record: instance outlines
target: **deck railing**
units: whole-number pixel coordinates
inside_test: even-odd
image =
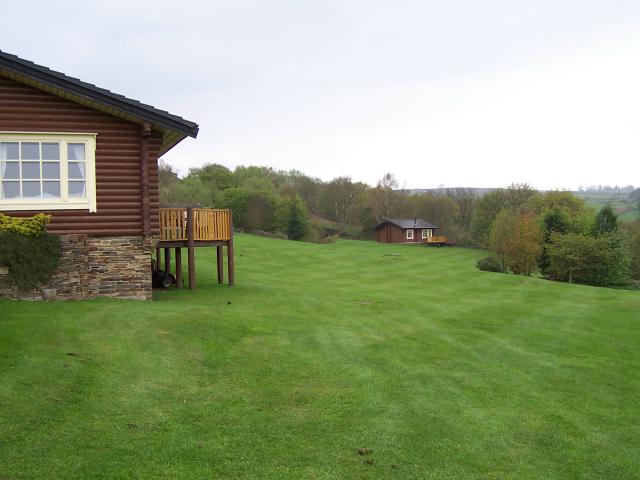
[[[196,241],[208,241],[229,240],[231,236],[231,215],[229,210],[225,210],[202,208],[191,208],[193,219],[193,239]],[[160,208],[160,240],[165,241],[188,241],[188,228],[189,208]]]
[[[433,243],[444,244],[448,243],[448,240],[446,236],[433,236],[427,238],[427,243]]]

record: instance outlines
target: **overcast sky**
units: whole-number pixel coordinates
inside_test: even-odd
[[[58,0],[51,2],[10,2],[2,7],[1,49],[190,119],[201,125],[197,140],[186,139],[164,157],[182,173],[209,161],[233,168],[238,165],[267,165],[279,169],[297,169],[325,180],[344,175],[372,184],[389,170],[407,187],[462,186],[500,186],[525,181],[539,188],[570,188],[594,184],[640,184],[640,0],[349,0],[122,1],[78,2]]]

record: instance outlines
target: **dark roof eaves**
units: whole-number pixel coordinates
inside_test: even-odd
[[[197,136],[199,128],[197,124],[177,116],[107,90],[36,64],[0,50],[0,66],[15,73],[27,76],[52,87],[61,89],[73,94],[114,108],[132,116],[164,127],[194,138]]]
[[[393,220],[405,220],[403,219],[385,219],[373,228],[375,230],[388,223],[396,226],[404,230],[409,229],[419,228],[436,229],[440,229],[440,227],[436,225],[430,223],[423,220],[427,225],[419,225],[415,224],[411,226],[408,226],[400,224]]]

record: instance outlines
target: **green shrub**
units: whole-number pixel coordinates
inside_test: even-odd
[[[491,256],[486,257],[482,258],[477,261],[477,268],[483,271],[498,272],[503,272],[502,266],[499,260],[495,257]]]
[[[309,221],[307,211],[305,205],[301,199],[297,196],[289,199],[288,204],[285,229],[289,239],[296,240],[302,240],[306,238],[309,233]]]
[[[635,280],[640,280],[640,231],[639,231],[633,235],[631,239],[632,256],[632,275]]]
[[[58,237],[47,234],[46,227],[50,217],[43,214],[28,218],[15,218],[0,214],[0,264],[8,267],[9,272],[8,279],[22,291],[27,291],[33,289],[39,284],[48,280],[57,268],[61,254],[61,245]]]
[[[620,230],[615,230],[596,237],[569,233],[564,235],[556,233],[551,234],[551,242],[548,247],[549,257],[549,273],[551,277],[558,280],[601,286],[621,286],[629,284],[631,269],[631,250],[628,235]]]
[[[20,217],[11,217],[0,213],[0,232],[11,232],[31,237],[38,236],[42,236],[46,234],[46,227],[50,220],[50,216],[41,213],[31,217],[22,218]]]

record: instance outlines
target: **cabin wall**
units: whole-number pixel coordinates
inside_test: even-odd
[[[412,240],[405,240],[406,242],[421,243],[427,243],[427,238],[423,239],[422,236],[422,228],[415,228],[414,231],[414,239]]]
[[[385,243],[427,243],[427,239],[422,239],[422,228],[417,228],[413,229],[414,233],[414,238],[409,241],[406,237],[406,229],[402,229],[394,224],[386,223],[376,230],[375,237],[378,242]],[[435,230],[433,235],[436,235]]]
[[[93,236],[134,236],[143,234],[141,152],[142,136],[141,126],[86,107],[4,77],[0,76],[0,131],[39,132],[96,133],[96,178],[97,212],[91,213],[87,210],[54,210],[42,212],[53,216],[47,231],[56,234],[83,234]],[[149,141],[149,173],[150,223],[152,236],[159,234],[159,221],[158,154],[161,144],[161,136],[154,131]],[[40,211],[1,211],[6,214],[14,216],[31,216]]]
[[[142,187],[142,127],[9,79],[0,75],[0,131],[35,132],[96,133],[96,180],[97,210],[94,214],[86,210],[18,211],[0,211],[11,216],[31,216],[37,213],[48,213],[52,218],[47,230],[61,237],[63,250],[59,268],[48,282],[32,292],[20,292],[8,282],[7,269],[0,265],[0,297],[38,299],[46,296],[52,299],[80,299],[106,296],[123,298],[150,299],[152,295],[151,274],[151,253],[159,234],[158,152],[161,146],[161,136],[154,131],[148,139],[149,235],[144,235]]]
[[[388,223],[386,223],[376,230],[376,241],[384,243],[401,243],[405,242],[403,230],[395,225]]]

